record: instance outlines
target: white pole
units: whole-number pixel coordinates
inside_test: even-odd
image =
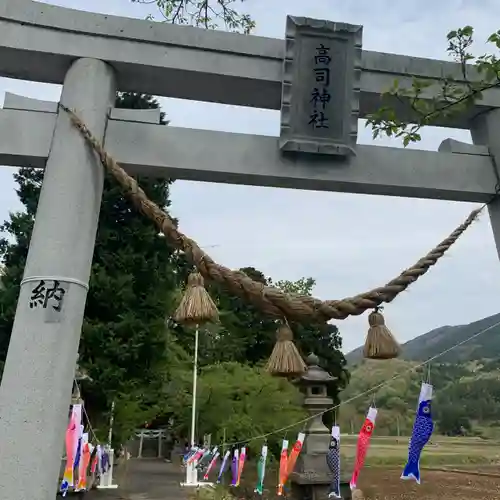
[[[111,411],[109,424],[108,439],[108,445],[110,449],[111,447],[112,441],[112,437],[114,418],[115,403],[113,400],[111,407]]]
[[[141,430],[140,437],[139,447],[138,454],[138,458],[142,458],[143,445],[144,437],[144,432],[145,431]]]
[[[198,355],[199,333],[199,326],[196,324],[195,335],[194,357],[193,370],[192,402],[191,429],[191,447],[195,446],[196,442],[196,410],[197,388]],[[184,484],[188,486],[198,486],[198,482],[197,471],[195,462],[192,462],[186,466],[186,481]]]
[[[191,445],[195,447],[196,425],[196,410],[197,388],[198,355],[199,333],[199,328],[196,324],[195,337],[194,359],[193,372],[193,378],[192,401],[192,405],[191,428]]]

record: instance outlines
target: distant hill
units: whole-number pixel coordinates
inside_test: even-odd
[[[347,387],[340,395],[342,403],[338,417],[339,424],[345,431],[357,432],[362,424],[369,406],[373,403],[379,410],[376,423],[378,435],[410,435],[412,427],[421,384],[427,375],[427,367],[421,367],[419,362],[395,359],[388,361],[363,360],[359,365],[351,366],[351,378]],[[500,438],[500,359],[468,363],[430,363],[430,381],[434,388],[432,411],[437,433],[454,435],[461,434],[462,430],[469,435]]]
[[[453,434],[464,432],[485,437],[500,437],[500,324],[500,313],[466,325],[440,327],[403,344],[401,358],[388,361],[363,360],[361,347],[346,355],[350,367],[351,377],[349,385],[340,395],[343,403],[339,413],[340,424],[356,432],[364,418],[368,406],[374,402],[379,409],[377,420],[378,434],[407,434],[411,432],[418,395],[422,380],[427,376],[427,367],[420,366],[421,362],[428,360],[441,353],[446,353],[429,363],[431,380],[434,387],[433,412],[439,432]],[[476,335],[488,327],[493,328],[447,352],[454,346]]]
[[[417,337],[403,344],[401,358],[408,360],[423,361],[445,351],[477,334],[486,328],[500,322],[500,313],[466,325],[440,327]],[[500,357],[500,324],[459,346],[439,357],[439,363],[446,363],[466,362],[484,359],[492,359]],[[351,365],[359,363],[363,358],[361,346],[346,355],[347,362]]]

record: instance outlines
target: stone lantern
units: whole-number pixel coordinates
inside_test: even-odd
[[[317,415],[316,417],[310,419],[305,430],[305,441],[294,472],[290,476],[291,491],[294,500],[327,500],[328,492],[332,477],[326,462],[326,456],[330,441],[330,430],[323,424],[322,416],[318,414],[333,406],[333,400],[328,396],[327,391],[329,385],[337,379],[331,375],[319,366],[319,359],[315,354],[311,354],[306,358],[307,370],[297,382],[305,396],[303,406],[311,417]],[[346,500],[351,498],[351,494],[348,479],[341,477],[341,493]]]

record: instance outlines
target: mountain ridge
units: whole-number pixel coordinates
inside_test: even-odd
[[[453,326],[447,325],[436,328],[402,344],[400,358],[410,361],[423,361],[439,355],[439,363],[468,362],[483,359],[497,358],[500,354],[500,313],[466,324]],[[361,346],[346,354],[346,360],[351,366],[360,362],[363,358],[363,347]]]
[[[350,382],[340,395],[342,403],[339,416],[342,425],[353,429],[362,424],[368,407],[375,402],[378,409],[377,428],[380,435],[410,435],[413,425],[416,402],[422,381],[429,381],[433,386],[433,412],[437,433],[451,435],[468,435],[496,439],[500,438],[500,313],[467,324],[452,326],[448,325],[436,328],[403,344],[401,356],[391,360],[371,360],[362,358],[362,346],[346,355],[350,373]]]

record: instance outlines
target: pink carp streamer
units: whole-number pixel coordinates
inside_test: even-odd
[[[210,472],[211,472],[215,465],[219,456],[220,456],[220,452],[218,451],[217,450],[214,456],[210,462],[205,472],[203,479],[206,481],[208,481]]]
[[[66,452],[66,464],[60,489],[60,490],[65,497],[69,489],[69,488],[74,486],[74,473],[75,461],[77,453],[79,434],[82,416],[82,404],[75,404],[72,408],[68,426],[66,432],[65,440]]]
[[[240,451],[238,466],[237,479],[235,486],[239,486],[244,466],[246,457],[246,448],[242,447]]]

